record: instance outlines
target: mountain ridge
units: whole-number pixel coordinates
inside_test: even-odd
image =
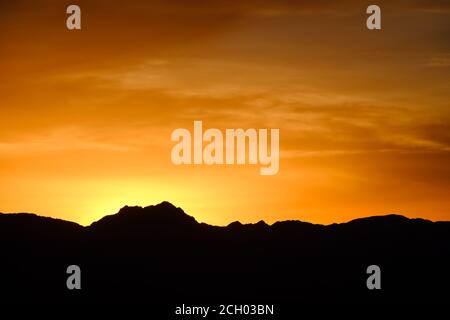
[[[214,226],[199,222],[181,209],[167,202],[145,207],[125,206],[118,213],[106,216],[86,227],[63,220],[22,213],[16,214],[0,214],[0,251],[2,255],[0,273],[3,277],[1,292],[8,296],[58,298],[77,294],[66,289],[66,268],[70,265],[79,265],[85,280],[80,295],[84,297],[138,298],[147,297],[170,301],[196,298],[287,299],[317,297],[370,297],[377,293],[367,291],[365,283],[367,277],[366,268],[370,265],[379,265],[383,271],[383,296],[390,298],[401,296],[410,297],[439,296],[450,297],[450,222],[436,222],[420,219],[411,219],[398,215],[377,216],[362,218],[339,224],[323,225],[293,220],[277,222],[270,225],[262,221],[253,224],[231,223],[226,226]]]
[[[330,227],[342,225],[372,222],[383,221],[420,221],[426,223],[450,223],[450,221],[433,221],[422,218],[411,218],[398,214],[392,214],[369,216],[357,218],[344,222],[325,224],[320,224],[294,219],[276,221],[270,224],[266,223],[263,219],[255,223],[243,223],[239,221],[233,221],[226,225],[222,226],[213,225],[203,222],[199,222],[192,216],[186,213],[181,207],[177,207],[168,201],[164,201],[158,204],[143,207],[141,206],[130,206],[126,205],[120,208],[118,212],[104,216],[98,220],[93,222],[89,225],[84,226],[73,221],[41,215],[34,213],[25,212],[11,213],[6,213],[0,212],[0,215],[5,215],[21,217],[27,216],[40,219],[47,221],[60,222],[64,222],[76,225],[87,230],[111,219],[115,219],[122,216],[128,216],[131,214],[156,213],[150,210],[164,210],[166,213],[169,208],[171,213],[177,212],[192,221],[194,221],[198,224],[218,228],[223,228],[248,227],[255,226],[272,228],[281,224],[298,224],[322,227]]]

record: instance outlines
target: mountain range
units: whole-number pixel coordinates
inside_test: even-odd
[[[123,207],[118,213],[106,216],[86,227],[71,222],[24,213],[12,214],[0,214],[1,282],[1,296],[17,298],[89,298],[105,297],[146,299],[151,298],[167,301],[182,301],[200,299],[253,299],[277,301],[317,298],[450,298],[450,222],[433,222],[421,219],[411,219],[398,215],[379,216],[357,219],[343,224],[321,225],[297,221],[283,221],[269,225],[262,221],[255,224],[242,224],[238,221],[222,227],[201,223],[166,201],[155,206],[141,207]],[[79,265],[82,273],[82,290],[68,290],[66,286],[68,265]],[[367,269],[372,264],[381,268],[381,290],[369,290],[366,285]]]

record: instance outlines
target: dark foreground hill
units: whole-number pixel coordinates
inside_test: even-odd
[[[248,299],[269,301],[281,301],[305,298],[450,298],[450,222],[433,222],[394,215],[358,219],[347,223],[325,226],[296,221],[278,222],[270,226],[263,222],[245,225],[235,222],[223,228],[200,223],[169,203],[164,202],[158,205],[146,207],[124,207],[115,215],[107,216],[85,228],[74,223],[27,214],[0,214],[1,284],[1,295],[5,297],[54,298],[70,297],[97,298],[119,298],[160,299],[170,301],[185,301],[194,299]],[[82,289],[71,291],[66,288],[66,267],[73,264],[82,267]],[[366,267],[374,264],[381,267],[381,290],[368,290],[366,286]]]

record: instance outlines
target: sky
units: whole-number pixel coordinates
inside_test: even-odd
[[[361,217],[394,213],[433,220],[450,220],[450,2],[434,0],[376,1],[382,11],[382,30],[366,29],[366,1],[305,0],[203,1],[160,0],[100,1],[0,1],[0,212],[29,212],[73,221],[86,225],[127,205],[147,206],[168,200],[200,221],[223,226],[235,220],[247,223],[263,220],[269,223],[294,219],[325,224],[342,222]],[[193,120],[202,120],[204,128],[280,128],[280,170],[275,176],[260,176],[259,165],[176,166],[171,161],[171,132],[178,128],[193,129]],[[76,3],[80,6],[82,30],[69,31],[66,27],[66,6]]]

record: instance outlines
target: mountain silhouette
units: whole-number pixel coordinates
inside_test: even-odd
[[[147,299],[152,298],[168,301],[184,301],[188,299],[257,299],[282,301],[305,298],[449,298],[450,271],[450,222],[433,222],[422,219],[409,219],[398,214],[357,219],[343,224],[322,225],[296,221],[283,221],[269,225],[262,221],[255,224],[232,223],[223,227],[200,223],[180,209],[166,201],[157,205],[145,207],[123,207],[118,213],[106,216],[86,227],[71,222],[24,213],[14,214],[0,214],[0,232],[2,296],[22,298],[56,298],[73,297],[82,298],[115,297]],[[82,271],[82,290],[68,290],[66,286],[68,265],[79,265]],[[382,272],[382,290],[368,290],[366,284],[368,265],[378,265]]]

